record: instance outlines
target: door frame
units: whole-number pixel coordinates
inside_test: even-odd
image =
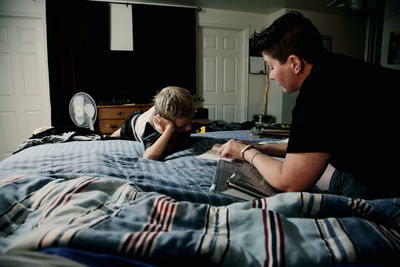
[[[203,77],[200,77],[201,63],[202,59],[199,45],[199,41],[203,39],[200,35],[200,28],[220,29],[227,30],[240,30],[243,38],[242,43],[243,50],[242,53],[243,70],[243,73],[240,74],[242,79],[242,84],[241,86],[244,91],[244,96],[240,104],[243,105],[243,115],[241,120],[246,121],[248,120],[249,86],[249,75],[248,71],[249,61],[249,42],[250,30],[249,26],[241,25],[237,25],[214,23],[199,23],[198,25],[197,36],[198,40],[197,41],[197,80],[196,82],[197,86],[196,92],[197,96],[196,101],[199,105],[198,101],[199,97],[203,97],[203,93],[200,89],[200,79]]]

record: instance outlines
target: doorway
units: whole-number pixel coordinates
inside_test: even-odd
[[[248,30],[244,29],[230,28],[212,25],[208,26],[203,25],[199,29],[199,96],[202,101],[201,106],[208,109],[209,120],[222,120],[228,122],[243,122],[247,120],[248,100],[248,69],[247,64],[248,52]]]

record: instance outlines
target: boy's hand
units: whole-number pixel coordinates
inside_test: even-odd
[[[163,117],[158,114],[153,117],[153,123],[159,127],[164,132],[166,129],[172,127],[170,128],[174,129],[174,123],[171,121]]]

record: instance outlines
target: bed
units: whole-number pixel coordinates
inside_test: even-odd
[[[328,266],[365,263],[388,264],[398,260],[400,248],[400,199],[361,200],[332,195],[301,192],[297,193],[282,193],[272,197],[249,201],[244,201],[228,196],[209,192],[217,162],[196,157],[218,143],[222,143],[231,138],[258,141],[264,139],[252,139],[248,130],[212,132],[192,135],[192,145],[186,149],[168,156],[163,162],[142,159],[143,149],[138,142],[118,140],[74,141],[39,145],[26,148],[0,162],[0,265],[17,260],[30,262],[38,259],[44,265],[55,259],[60,263],[64,260],[77,265],[101,266],[120,265],[143,266],[217,265],[228,266]]]

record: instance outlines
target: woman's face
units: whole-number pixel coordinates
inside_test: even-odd
[[[278,60],[271,57],[267,53],[263,52],[262,55],[269,68],[269,78],[276,81],[276,82],[282,89],[284,93],[290,93],[296,91],[300,89],[300,83],[299,85],[298,75],[295,73],[293,64],[289,59],[285,63],[281,64]]]

